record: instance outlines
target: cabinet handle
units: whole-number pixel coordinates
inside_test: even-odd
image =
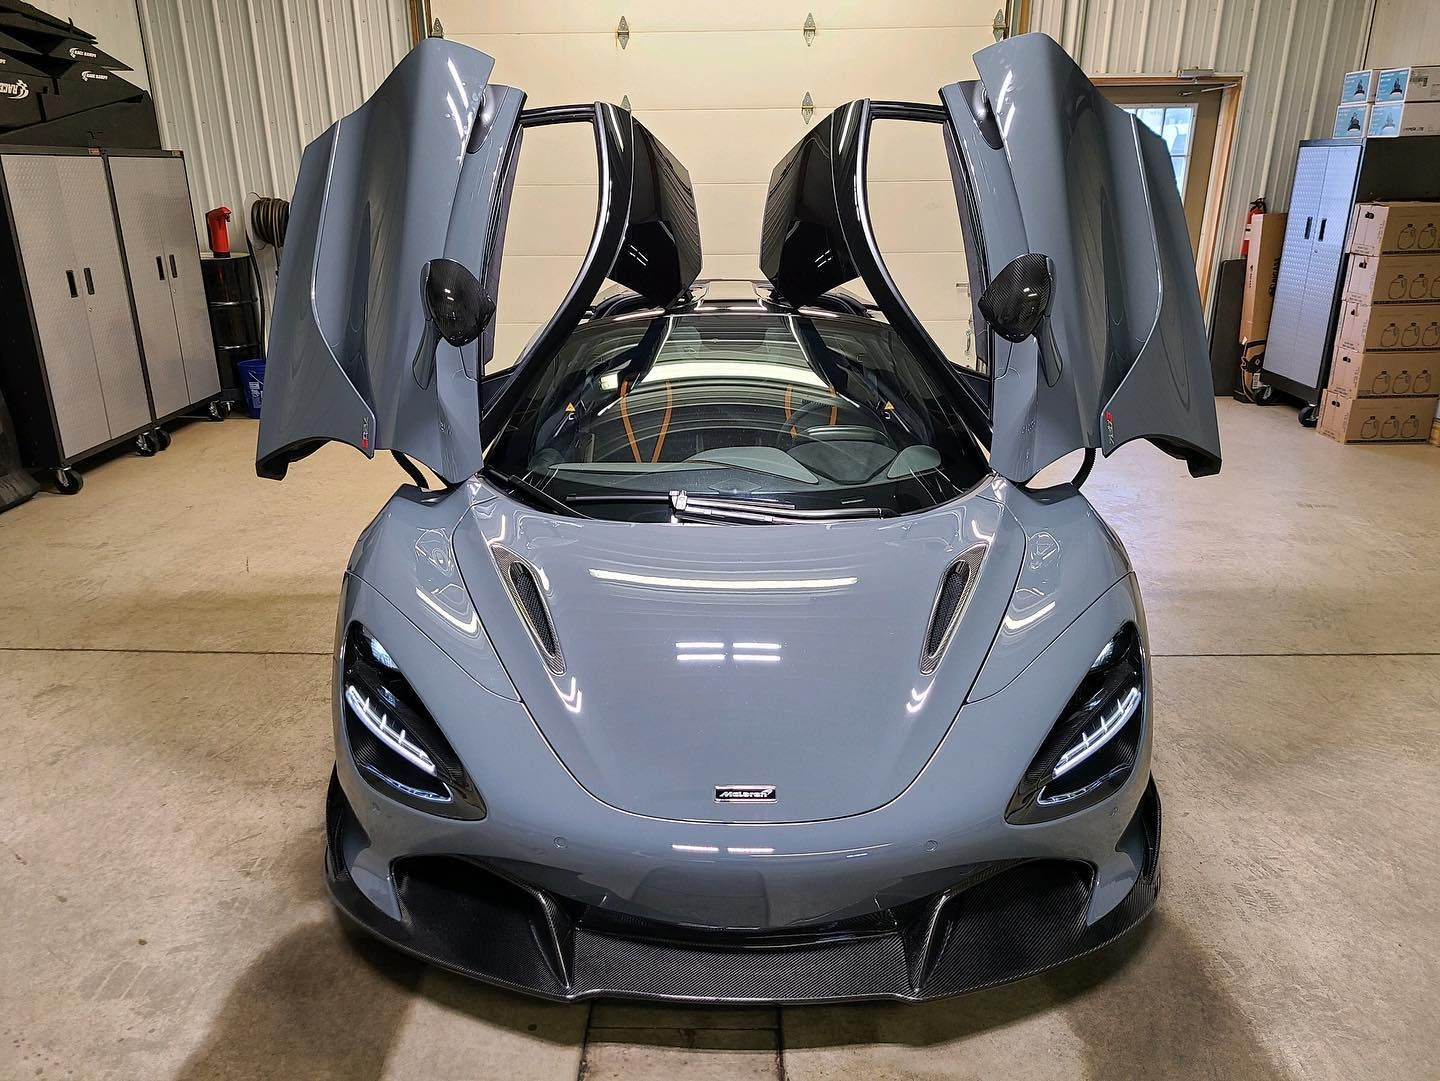
[[[1322,217],[1318,235],[1318,242],[1324,242],[1326,224],[1328,219]]]
[[[1313,217],[1307,217],[1303,237],[1306,240],[1310,239],[1311,230],[1313,221]]]
[[[169,256],[169,262],[172,279],[178,278],[178,270],[175,256],[172,252]]]
[[[91,268],[85,267],[83,270],[88,295],[94,296],[95,292]]]
[[[73,270],[67,270],[65,272],[71,298],[75,298],[79,295]]]
[[[155,258],[159,280],[164,281],[165,279],[165,273],[162,255],[157,255]]]

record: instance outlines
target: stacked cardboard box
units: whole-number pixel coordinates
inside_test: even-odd
[[[1358,203],[1351,235],[1349,266],[1344,287],[1328,386],[1321,404],[1319,431],[1338,442],[1423,442],[1429,437],[1440,400],[1440,202]]]
[[[1343,79],[1340,101],[1332,134],[1336,138],[1376,138],[1440,134],[1440,66],[1383,69],[1365,69],[1347,73]]]

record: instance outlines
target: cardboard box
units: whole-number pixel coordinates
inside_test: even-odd
[[[1380,69],[1363,69],[1346,73],[1342,81],[1342,92],[1339,100],[1341,105],[1360,104],[1375,101]]]
[[[1323,399],[1318,428],[1322,435],[1341,443],[1423,442],[1429,437],[1439,397],[1348,398],[1327,393]]]
[[[1371,107],[1366,136],[1372,138],[1408,137],[1440,134],[1440,101],[1415,102],[1375,104]]]
[[[1342,105],[1337,109],[1332,138],[1364,138],[1368,128],[1371,107],[1368,103],[1357,105]]]
[[[1440,447],[1440,418],[1433,423],[1429,439],[1429,442],[1433,445]]]
[[[1342,296],[1347,300],[1370,301],[1377,303],[1411,303],[1440,302],[1440,249],[1432,254],[1387,254],[1378,256],[1351,254]]]
[[[1392,201],[1357,204],[1349,249],[1352,253],[1370,255],[1395,252],[1420,252],[1440,249],[1440,201]]]
[[[1336,339],[1341,346],[1353,352],[1388,350],[1440,350],[1440,304],[1381,304],[1347,299],[1343,301]]]
[[[1285,213],[1263,213],[1255,216],[1247,226],[1249,245],[1247,257],[1239,336],[1241,343],[1263,340],[1266,336],[1271,316],[1287,218]]]
[[[1378,79],[1373,80],[1375,91],[1370,100],[1380,102],[1425,102],[1440,101],[1440,66],[1418,66],[1414,67],[1383,69],[1378,73]]]
[[[1333,356],[1327,393],[1350,398],[1424,396],[1440,393],[1440,351],[1371,351],[1358,353],[1337,345]]]

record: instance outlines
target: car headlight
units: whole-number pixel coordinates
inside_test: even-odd
[[[448,818],[477,819],[485,817],[485,805],[460,760],[384,645],[359,623],[352,623],[347,632],[342,660],[344,730],[351,754],[362,777],[373,787],[405,805]]]
[[[1052,820],[1100,803],[1122,787],[1134,767],[1142,736],[1140,718],[1146,692],[1144,660],[1138,627],[1127,623],[1098,655],[1022,777],[1007,807],[1006,818],[1010,823],[1025,824]]]

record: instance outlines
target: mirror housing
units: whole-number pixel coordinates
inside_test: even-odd
[[[452,346],[461,347],[475,341],[484,331],[494,316],[496,308],[493,298],[487,295],[479,280],[463,264],[447,258],[436,258],[426,263],[422,273],[422,290],[428,318],[441,338]]]
[[[1048,257],[1039,253],[1028,253],[1016,257],[995,275],[978,301],[980,312],[993,330],[1008,342],[1019,343],[1032,336],[1049,313],[1053,294],[1054,270]]]

